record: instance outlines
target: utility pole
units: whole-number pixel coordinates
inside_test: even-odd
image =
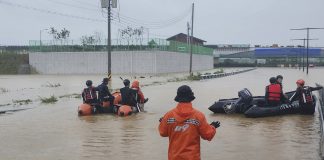
[[[190,35],[189,37],[190,31],[190,25],[188,21],[187,24],[187,52],[190,53],[191,53],[190,50],[192,50],[188,47],[190,47]]]
[[[308,39],[305,38],[301,39],[290,39],[293,40],[302,40],[303,42],[303,50],[302,55],[303,53],[302,57],[302,61],[303,71],[304,72],[305,65],[304,61],[305,53],[305,44],[306,40],[319,40],[317,39]],[[299,71],[300,69],[300,64],[299,66]]]
[[[324,29],[324,28],[311,28],[307,27],[309,28],[306,28],[292,29],[289,30],[307,30],[307,40],[306,38],[307,42],[306,57],[306,66],[307,64],[306,69],[306,73],[308,76],[309,68],[309,30],[322,29]]]
[[[109,81],[109,85],[111,88],[111,0],[108,0],[107,8],[108,24],[108,35],[107,44],[108,60],[108,76],[107,74]]]
[[[108,85],[111,89],[111,8],[117,8],[117,0],[101,0],[101,7],[107,9],[107,23],[108,23],[107,27],[108,33],[107,40],[107,44],[108,62],[108,69],[107,78],[109,79],[108,84]]]
[[[192,61],[193,47],[194,40],[193,39],[193,33],[194,25],[193,27],[194,21],[194,3],[192,3],[192,18],[191,23],[192,21],[191,26],[191,37],[190,46],[191,44],[190,49],[191,47],[190,52],[190,67],[189,72],[191,77],[193,75],[192,68]]]

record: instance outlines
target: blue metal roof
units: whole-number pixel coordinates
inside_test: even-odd
[[[255,52],[255,57],[281,57],[286,56],[290,57],[301,56],[303,55],[303,52],[306,56],[307,50],[303,48],[256,48],[254,54]],[[320,57],[321,55],[321,49],[319,48],[310,48],[309,51],[309,57]]]

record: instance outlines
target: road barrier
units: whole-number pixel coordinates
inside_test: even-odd
[[[254,70],[257,68],[250,68],[252,69],[247,69],[239,71],[230,72],[226,73],[207,73],[200,75],[200,79],[202,80],[207,79],[219,78],[229,76],[238,74]]]
[[[323,118],[324,112],[324,90],[322,89],[320,90],[319,91],[319,95],[318,97],[320,104],[318,108],[320,116],[320,123],[321,121],[320,126],[321,132],[320,149],[320,153],[321,159],[324,159],[324,128],[323,124],[324,120],[323,122],[324,116]],[[317,84],[315,85],[318,87],[323,85]]]

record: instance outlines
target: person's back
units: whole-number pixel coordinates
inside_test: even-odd
[[[107,85],[108,85],[109,78],[104,78],[102,82],[97,88],[99,92],[98,93],[99,100],[102,107],[102,111],[100,112],[108,113],[112,113],[114,110],[114,100],[115,98],[110,92]],[[108,102],[109,100],[109,104],[104,102]]]
[[[97,87],[99,92],[98,93],[99,100],[102,102],[104,101],[104,98],[109,94],[107,92],[108,88],[105,83],[101,83],[103,84],[98,85],[98,87]]]
[[[97,95],[96,91],[98,90],[96,88],[92,86],[92,82],[91,80],[87,80],[86,82],[87,88],[84,88],[82,94],[83,102],[91,105],[94,105],[98,103]]]
[[[136,106],[136,91],[130,88],[129,87],[130,81],[127,79],[125,79],[123,83],[124,83],[125,87],[121,88],[120,90],[121,96],[121,100],[123,105]]]
[[[191,102],[194,98],[193,94],[190,88],[192,95],[186,96],[181,96],[181,92],[179,95],[179,90],[183,89],[184,86],[179,87],[177,96],[175,100],[180,103],[175,108],[168,112],[160,119],[159,130],[161,137],[169,137],[168,160],[200,160],[200,137],[206,140],[210,141],[214,136],[216,132],[216,128],[219,127],[220,122],[213,122],[210,126],[207,122],[204,114],[193,108]]]
[[[270,106],[276,106],[281,104],[282,99],[284,99],[284,94],[283,96],[281,85],[275,82],[277,81],[275,77],[271,77],[270,80],[271,85],[266,86],[266,90],[265,97],[266,103]]]

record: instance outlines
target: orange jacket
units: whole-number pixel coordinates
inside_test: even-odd
[[[176,107],[164,115],[160,123],[159,128],[160,135],[163,137],[169,137],[169,141],[168,158],[170,160],[200,160],[200,137],[206,140],[210,141],[214,136],[216,132],[216,128],[208,124],[204,114],[197,110],[193,108],[191,103],[179,103]]]
[[[132,83],[131,88],[137,90],[138,95],[138,99],[136,100],[139,100],[140,103],[144,103],[144,98],[145,100],[144,95],[140,88],[139,87],[139,81],[138,80],[134,80]]]

